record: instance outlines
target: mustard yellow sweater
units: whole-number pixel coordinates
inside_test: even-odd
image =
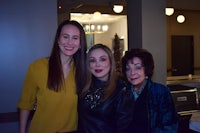
[[[44,58],[40,58],[42,59],[37,60],[34,62],[29,66],[27,74],[25,78],[24,85],[22,92],[22,95],[18,103],[18,107],[22,109],[31,110],[32,110],[35,102],[37,99],[37,107],[34,115],[29,129],[29,133],[47,133],[64,132],[68,132],[73,131],[77,129],[77,121],[78,117],[77,112],[77,104],[78,98],[76,93],[75,78],[74,69],[72,63],[71,64],[70,71],[68,75],[65,80],[65,85],[60,92],[55,92],[47,88],[48,66],[48,59]]]

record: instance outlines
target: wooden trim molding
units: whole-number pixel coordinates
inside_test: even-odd
[[[4,113],[0,113],[0,123],[15,122],[19,121],[19,112],[8,112]],[[34,111],[31,111],[30,115],[29,120],[31,120],[34,113]]]
[[[17,112],[8,112],[6,113],[0,113],[0,123],[13,122],[19,121],[19,113]]]

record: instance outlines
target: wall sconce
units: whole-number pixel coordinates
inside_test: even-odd
[[[121,13],[123,10],[123,6],[121,5],[114,5],[113,7],[113,11],[116,13]]]
[[[177,17],[177,21],[178,23],[182,23],[185,22],[185,18],[184,15],[178,15]]]
[[[99,33],[97,34],[102,33],[103,33],[107,31],[108,31],[109,28],[108,25],[104,24],[106,25],[96,24],[82,24],[86,34],[94,34]]]
[[[174,8],[170,7],[166,8],[165,9],[165,13],[168,17],[169,16],[173,15],[174,11]]]

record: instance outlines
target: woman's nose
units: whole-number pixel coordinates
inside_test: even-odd
[[[97,61],[96,64],[96,66],[100,66],[100,62]]]
[[[68,44],[72,44],[73,41],[70,37],[68,40]]]
[[[134,75],[136,71],[133,69],[131,69],[130,72],[133,76]]]

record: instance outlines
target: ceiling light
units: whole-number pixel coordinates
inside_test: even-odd
[[[58,6],[59,9],[63,8],[61,7],[63,6]]]
[[[177,20],[177,22],[182,23],[185,21],[185,17],[182,15],[178,15]]]
[[[174,8],[170,8],[172,7],[168,8],[165,8],[165,13],[168,17],[169,16],[173,15],[174,11]]]
[[[97,11],[93,13],[93,15],[94,19],[100,19],[101,17],[101,12]]]
[[[90,27],[92,32],[93,31],[95,30],[95,25],[92,24]]]
[[[82,24],[86,34],[94,34],[103,33],[107,31],[108,31],[109,27],[108,25],[96,24]]]
[[[114,5],[113,7],[113,11],[116,13],[121,13],[123,10],[123,6],[121,5]]]
[[[103,25],[102,28],[103,32],[104,32],[108,31],[108,27],[109,29],[108,25]]]

